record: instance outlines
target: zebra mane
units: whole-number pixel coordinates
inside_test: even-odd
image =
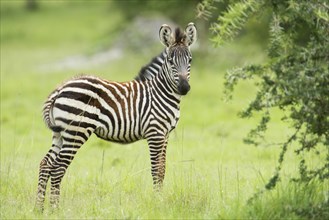
[[[160,70],[165,58],[167,55],[166,50],[165,50],[157,56],[152,59],[150,63],[142,67],[138,74],[135,78],[135,80],[140,81],[145,81],[152,80]]]
[[[180,28],[176,28],[174,34],[174,42],[175,44],[179,44],[184,43],[185,39],[186,39],[186,35]]]

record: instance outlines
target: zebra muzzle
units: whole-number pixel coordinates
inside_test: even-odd
[[[190,89],[190,85],[187,79],[185,78],[180,78],[178,86],[178,91],[180,95],[186,95],[188,93]]]

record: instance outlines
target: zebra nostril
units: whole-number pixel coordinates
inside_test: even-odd
[[[190,86],[187,80],[180,80],[180,82],[178,86],[178,91],[180,95],[185,95],[189,92],[190,88]]]

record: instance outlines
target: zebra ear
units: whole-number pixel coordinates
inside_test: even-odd
[[[167,47],[169,47],[171,44],[172,38],[171,33],[172,33],[171,29],[168,25],[164,24],[163,24],[160,29],[159,32],[159,36],[161,43]]]
[[[193,44],[197,39],[197,30],[194,24],[195,23],[190,22],[187,26],[185,30],[186,36],[186,40],[185,42],[187,46],[189,46]]]

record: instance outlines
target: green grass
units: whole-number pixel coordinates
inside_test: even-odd
[[[246,38],[232,45],[228,45],[206,55],[194,52],[191,81],[192,91],[182,100],[181,119],[178,126],[171,135],[167,155],[167,169],[163,191],[159,193],[153,192],[147,143],[145,141],[123,146],[103,141],[93,136],[80,150],[62,182],[61,209],[57,212],[51,212],[47,197],[45,214],[38,214],[33,212],[36,193],[39,163],[51,144],[51,133],[44,125],[41,116],[41,110],[43,102],[49,93],[60,83],[81,72],[90,73],[112,80],[124,81],[132,79],[137,73],[141,66],[147,63],[154,54],[144,55],[136,54],[132,51],[125,51],[125,58],[107,64],[86,69],[59,71],[43,71],[40,66],[60,60],[70,55],[94,53],[99,47],[111,45],[124,24],[122,15],[106,2],[91,5],[60,3],[42,3],[42,11],[30,13],[23,10],[21,2],[1,1],[1,178],[0,215],[1,219],[12,219],[113,218],[127,219],[148,218],[198,218],[205,219],[214,218],[225,219],[248,218],[318,218],[329,215],[324,201],[328,201],[328,183],[314,182],[306,186],[289,183],[286,179],[293,175],[298,169],[292,147],[287,154],[289,159],[283,168],[283,180],[276,189],[266,192],[251,204],[247,203],[248,199],[263,187],[274,171],[279,151],[278,147],[263,147],[257,148],[243,144],[242,140],[250,129],[257,125],[258,117],[247,120],[239,119],[236,114],[250,102],[256,90],[251,81],[240,83],[232,101],[227,103],[223,101],[223,75],[227,69],[246,63],[260,62],[265,58],[262,49],[256,45],[246,43]],[[277,112],[267,135],[269,142],[279,142],[291,132],[287,126],[279,121],[281,113]],[[318,161],[311,160],[316,167]]]

